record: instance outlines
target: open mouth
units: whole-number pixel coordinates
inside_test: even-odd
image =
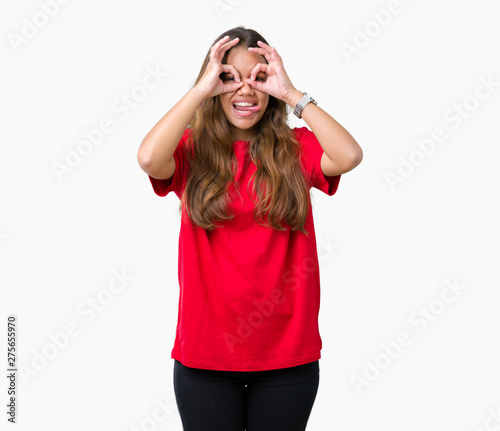
[[[252,115],[260,110],[262,108],[255,103],[238,102],[233,104],[233,107],[237,115],[238,115],[242,117],[247,117]]]

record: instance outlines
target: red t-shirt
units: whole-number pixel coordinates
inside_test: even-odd
[[[171,357],[190,367],[215,370],[238,371],[260,371],[297,366],[318,360],[321,356],[322,341],[319,333],[318,320],[320,304],[320,283],[317,247],[310,203],[305,227],[309,237],[299,231],[278,231],[256,224],[253,216],[254,204],[247,194],[247,182],[257,168],[248,155],[248,141],[235,141],[232,145],[239,164],[235,179],[239,182],[242,201],[233,201],[234,219],[209,232],[189,222],[181,221],[178,251],[178,276],[180,289],[176,335]],[[336,192],[341,176],[325,177],[321,169],[322,147],[312,132],[304,127],[294,129],[303,148],[302,161],[313,186],[331,196]],[[185,144],[191,131],[187,128],[174,153],[176,168],[172,177],[166,180],[159,180],[149,176],[155,193],[163,197],[173,190],[180,200],[186,184],[189,166],[185,153]]]

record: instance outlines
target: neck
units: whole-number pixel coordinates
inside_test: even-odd
[[[253,133],[250,129],[246,130],[240,129],[234,127],[233,130],[233,139],[236,141],[250,141],[253,135]]]

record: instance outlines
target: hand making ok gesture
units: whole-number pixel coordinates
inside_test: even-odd
[[[258,63],[253,69],[251,73],[251,79],[247,79],[246,82],[255,89],[266,93],[280,100],[287,102],[292,94],[296,90],[286,72],[284,68],[282,59],[274,47],[271,47],[264,42],[258,41],[259,47],[252,47],[247,49],[251,52],[262,55],[266,58],[268,64]],[[268,77],[265,82],[261,82],[254,80],[259,72],[267,73]]]

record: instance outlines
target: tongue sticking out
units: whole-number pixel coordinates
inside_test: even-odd
[[[234,105],[235,109],[240,110],[238,111],[252,112],[256,112],[260,110],[260,106],[256,105],[250,106],[244,106]]]

